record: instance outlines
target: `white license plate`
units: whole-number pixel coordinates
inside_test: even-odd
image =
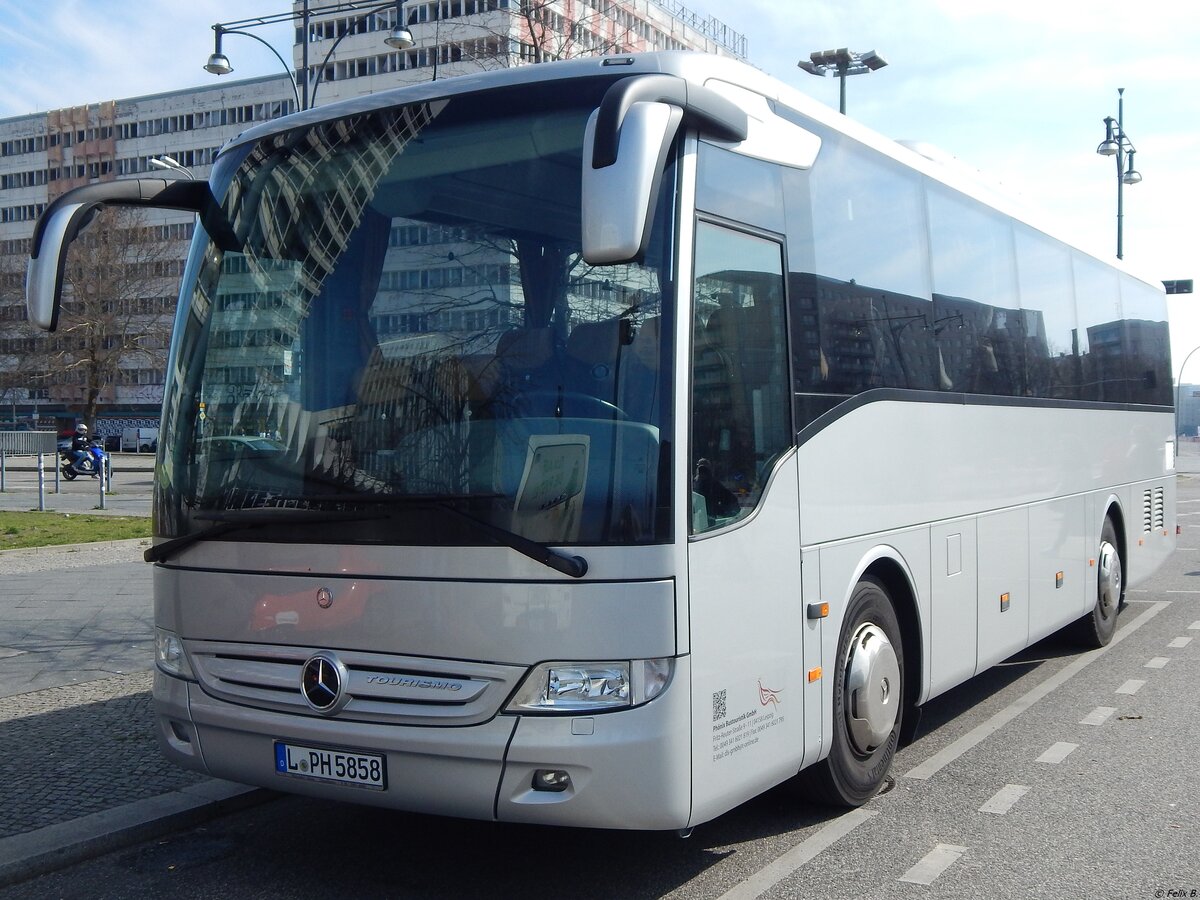
[[[279,774],[313,780],[348,784],[375,790],[383,790],[386,786],[386,761],[383,756],[336,749],[311,747],[275,741],[275,769]]]

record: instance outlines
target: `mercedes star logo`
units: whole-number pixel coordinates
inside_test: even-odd
[[[345,667],[336,657],[329,653],[319,653],[310,658],[303,666],[301,674],[301,691],[306,701],[314,710],[324,713],[336,712],[340,708],[345,697],[343,691],[347,675]]]

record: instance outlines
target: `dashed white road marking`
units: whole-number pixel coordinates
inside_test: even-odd
[[[1200,630],[1200,621],[1196,621],[1189,625],[1189,630]]]
[[[1005,815],[1017,801],[1029,791],[1028,787],[1019,785],[1007,784],[982,806],[979,811],[999,815]]]
[[[929,885],[964,854],[968,848],[960,846],[938,843],[935,848],[898,879],[902,882],[924,885]]]
[[[1154,657],[1144,664],[1144,668],[1160,669],[1164,668],[1170,661],[1170,658],[1158,657]]]
[[[1157,601],[1149,604],[1146,610],[1134,620],[1120,628],[1106,647],[1088,651],[981,724],[933,755],[924,762],[905,773],[902,777],[918,779],[928,779],[1014,719],[1014,718],[1060,686],[1102,655],[1106,653],[1170,605],[1169,601]]]
[[[1186,636],[1181,636],[1173,639],[1168,645],[1169,648],[1176,649],[1187,647],[1192,642],[1193,638]]]
[[[859,825],[876,815],[878,811],[859,808],[837,818],[809,838],[787,851],[774,861],[737,885],[721,896],[720,900],[753,900],[793,873]]]
[[[1038,757],[1036,761],[1049,764],[1060,764],[1072,752],[1080,746],[1074,743],[1060,742],[1056,742]]]
[[[1115,693],[1120,694],[1133,695],[1146,684],[1146,680],[1130,679],[1125,682],[1117,689]]]
[[[1116,712],[1116,708],[1112,707],[1102,706],[1096,708],[1078,723],[1082,725],[1098,726],[1101,725]]]

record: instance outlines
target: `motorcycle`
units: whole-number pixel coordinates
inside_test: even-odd
[[[60,451],[60,459],[62,463],[60,470],[63,476],[70,482],[80,475],[89,475],[94,478],[100,478],[108,469],[108,456],[103,447],[103,440],[98,437],[89,438],[88,447],[81,458],[77,461],[73,460],[73,452],[69,450]]]

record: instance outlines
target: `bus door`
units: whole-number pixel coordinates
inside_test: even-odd
[[[804,622],[800,592],[798,489],[792,438],[782,242],[774,234],[701,214],[696,221],[692,312],[689,565],[689,591],[693,684],[693,816],[702,820],[795,772],[803,755],[804,686],[802,649]]]

